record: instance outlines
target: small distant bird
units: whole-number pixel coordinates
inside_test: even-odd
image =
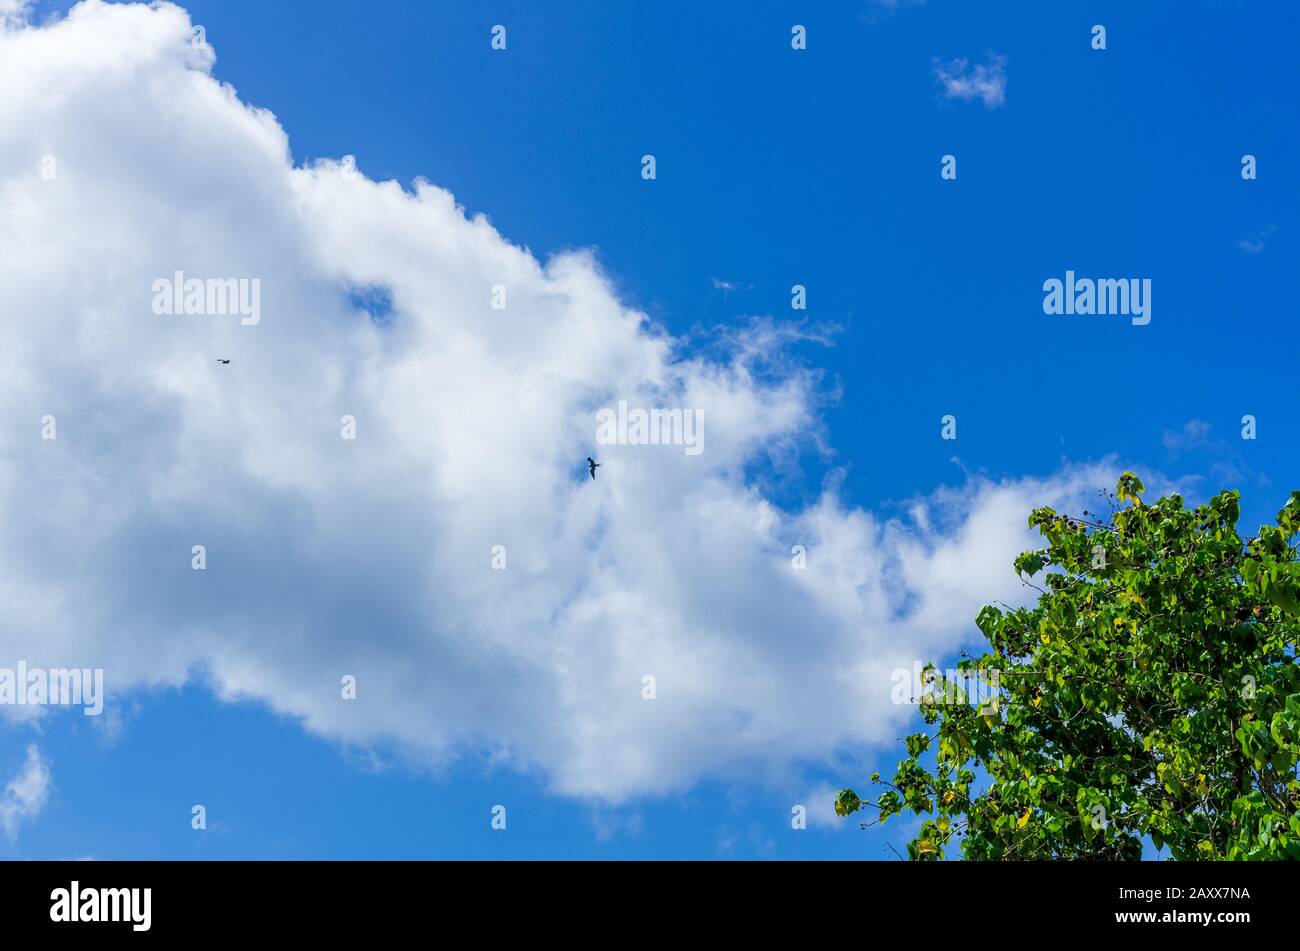
[[[596,476],[595,469],[601,465],[601,464],[595,462],[591,457],[587,457],[587,461],[589,466],[590,477],[594,480]]]
[[[218,362],[221,364],[229,364],[232,362],[230,359],[218,358]]]

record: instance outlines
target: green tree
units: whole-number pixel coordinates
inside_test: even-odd
[[[1145,505],[1140,479],[1126,472],[1110,500],[1111,515],[1064,516],[1042,507],[1028,517],[1048,547],[1019,555],[1014,568],[1041,593],[1036,606],[1011,610],[985,606],[975,621],[990,645],[984,656],[962,660],[957,673],[996,672],[997,689],[979,705],[931,666],[935,689],[920,699],[927,730],[911,735],[891,781],[870,780],[885,790],[871,803],[845,788],[834,804],[842,817],[872,807],[881,822],[906,811],[925,818],[907,853],[918,860],[941,859],[957,847],[969,859],[1136,859],[1145,837],[1177,859],[1300,859],[1300,670],[1295,657],[1300,621],[1300,567],[1292,541],[1300,530],[1300,492],[1294,492],[1275,520],[1245,542],[1238,534],[1239,492],[1225,491],[1191,511],[1176,494]]]

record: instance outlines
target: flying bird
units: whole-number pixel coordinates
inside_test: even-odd
[[[230,359],[218,358],[218,362],[221,364],[229,364],[232,362]]]
[[[601,465],[601,464],[595,462],[591,457],[587,457],[587,461],[589,466],[590,477],[594,480],[596,476],[595,469]]]

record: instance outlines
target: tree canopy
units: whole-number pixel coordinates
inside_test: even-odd
[[[984,606],[975,622],[989,644],[984,655],[961,660],[956,680],[927,667],[936,689],[922,695],[920,710],[927,728],[906,738],[906,754],[889,782],[870,776],[883,792],[872,802],[845,788],[834,804],[840,816],[874,808],[880,822],[908,812],[925,819],[907,849],[911,860],[941,859],[958,850],[966,859],[1137,859],[1146,839],[1176,859],[1300,859],[1300,675],[1295,653],[1300,623],[1300,566],[1292,543],[1300,528],[1300,492],[1294,492],[1273,523],[1246,540],[1238,535],[1239,492],[1225,490],[1193,511],[1174,493],[1148,505],[1140,479],[1126,471],[1109,501],[1110,514],[1069,516],[1041,507],[1028,516],[1047,546],[1020,554],[1013,567],[1042,593],[1034,606],[1016,609]],[[959,687],[966,673],[992,673],[997,689],[979,705]]]

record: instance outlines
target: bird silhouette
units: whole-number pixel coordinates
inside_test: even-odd
[[[595,462],[591,457],[587,457],[587,461],[589,466],[590,477],[594,480],[596,476],[595,469],[601,465],[601,464]]]
[[[230,359],[218,358],[218,362],[221,364],[229,364],[232,362]]]

